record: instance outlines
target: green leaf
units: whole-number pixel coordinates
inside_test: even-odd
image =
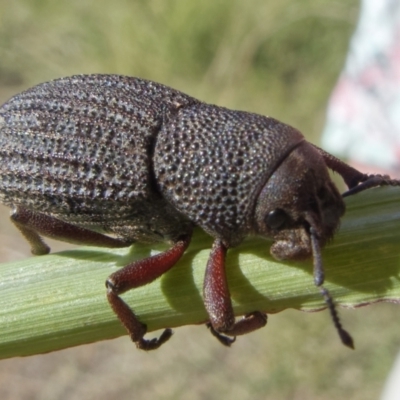
[[[125,331],[109,307],[106,299],[104,282],[108,275],[133,260],[143,258],[167,248],[136,245],[130,249],[112,250],[101,248],[82,248],[0,265],[0,358],[37,354],[124,335]],[[381,301],[400,302],[399,270],[400,264],[400,188],[379,188],[370,190],[346,199],[347,211],[335,240],[324,249],[323,256],[326,274],[325,286],[339,305],[355,307]],[[235,312],[238,316],[258,309],[272,314],[290,308],[311,311],[324,309],[324,302],[313,282],[311,261],[306,263],[279,263],[269,256],[270,242],[251,237],[240,246],[228,252],[227,271]],[[191,245],[180,262],[167,274],[151,284],[131,291],[123,296],[151,331],[160,328],[202,323],[207,319],[202,300],[202,282],[212,240],[201,231],[196,231]]]

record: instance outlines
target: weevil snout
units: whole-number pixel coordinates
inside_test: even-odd
[[[281,260],[287,259],[294,260],[306,259],[313,255],[310,233],[311,226],[321,248],[332,237],[339,225],[340,219],[346,209],[340,194],[330,179],[327,169],[322,158],[315,149],[307,143],[303,143],[298,147],[276,168],[260,193],[257,203],[255,212],[257,233],[263,236],[273,238],[274,242],[270,251],[275,258]]]
[[[354,348],[353,341],[348,332],[342,328],[333,300],[327,289],[322,286],[324,282],[324,271],[321,253],[321,249],[328,240],[332,238],[340,223],[340,217],[344,214],[345,206],[340,194],[330,179],[324,160],[315,148],[307,143],[302,143],[285,158],[272,174],[259,195],[256,207],[256,229],[259,234],[275,239],[269,252],[278,260],[299,260],[309,258],[313,259],[314,279],[315,285],[319,287],[341,340],[347,347]]]

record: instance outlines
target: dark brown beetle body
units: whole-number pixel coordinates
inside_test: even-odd
[[[128,246],[134,242],[148,243],[167,241],[173,244],[170,250],[153,257],[133,263],[113,274],[107,281],[107,296],[112,307],[138,347],[149,350],[158,347],[170,337],[171,331],[167,328],[158,340],[147,341],[143,337],[147,329],[118,295],[125,291],[148,283],[160,276],[175,264],[188,246],[193,227],[199,226],[216,239],[207,266],[204,288],[204,302],[209,315],[211,332],[223,343],[228,345],[234,340],[222,335],[234,336],[247,333],[265,325],[267,316],[257,311],[235,322],[225,275],[224,264],[227,248],[238,245],[248,235],[260,235],[274,239],[271,251],[275,258],[298,260],[313,256],[316,282],[321,289],[343,342],[352,348],[352,338],[342,329],[328,292],[322,287],[323,275],[320,249],[333,235],[345,210],[342,197],[330,179],[327,167],[341,174],[350,189],[349,194],[374,186],[400,183],[385,177],[364,175],[307,142],[297,130],[274,119],[206,104],[163,85],[139,79],[113,75],[89,75],[61,79],[39,85],[16,96],[0,108],[0,202],[13,208],[12,220],[31,244],[33,254],[45,254],[50,250],[40,237],[45,236],[74,243],[115,247]]]

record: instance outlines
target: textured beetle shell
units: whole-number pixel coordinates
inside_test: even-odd
[[[135,230],[144,231],[153,221],[155,225],[165,223],[156,219],[168,214],[168,205],[161,199],[154,185],[152,169],[152,156],[155,138],[160,128],[164,114],[177,103],[185,105],[196,101],[188,96],[159,84],[139,79],[113,75],[88,75],[61,79],[39,85],[14,97],[0,109],[0,202],[10,206],[21,206],[55,216],[66,221],[107,231],[113,231],[121,235],[144,241],[144,235],[133,233],[129,226],[134,225]],[[168,216],[172,223],[174,216]]]
[[[139,79],[112,75],[88,75],[60,79],[39,85],[16,96],[0,108],[0,202],[10,206],[20,206],[54,216],[69,222],[141,241],[175,239],[189,230],[192,224],[199,225],[213,236],[222,238],[227,245],[238,244],[245,235],[251,232],[256,199],[269,177],[294,147],[305,139],[298,131],[271,118],[204,104],[180,92],[156,83]]]
[[[174,119],[163,126],[158,136],[154,156],[156,179],[163,193],[177,210],[215,237],[223,238],[226,244],[233,245],[238,244],[246,234],[251,234],[256,198],[271,174],[294,147],[303,142],[304,138],[300,132],[274,119],[251,113],[236,111],[203,103],[179,109]]]

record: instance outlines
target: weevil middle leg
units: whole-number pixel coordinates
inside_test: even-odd
[[[108,300],[113,310],[128,332],[132,340],[139,349],[148,350],[153,350],[158,348],[170,338],[172,334],[171,329],[165,329],[159,338],[148,340],[144,339],[144,336],[147,331],[147,326],[139,321],[137,317],[130,307],[118,296],[131,289],[145,285],[153,281],[162,275],[174,266],[182,256],[189,245],[191,239],[191,235],[187,235],[177,240],[173,247],[166,251],[151,257],[136,261],[113,273],[106,281],[107,293]]]

